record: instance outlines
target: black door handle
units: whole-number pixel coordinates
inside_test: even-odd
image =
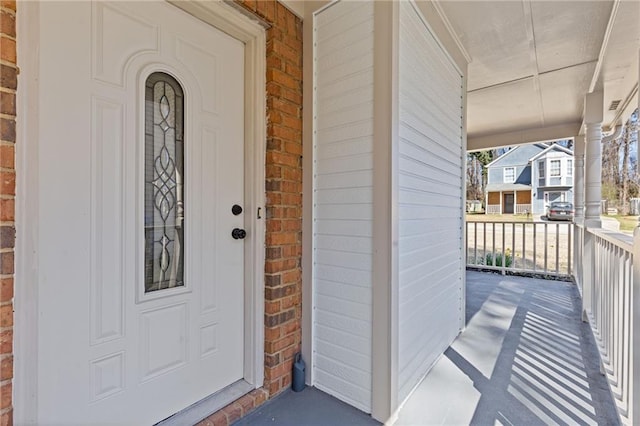
[[[232,237],[237,240],[238,239],[244,239],[246,236],[246,232],[244,229],[234,228],[231,233]]]

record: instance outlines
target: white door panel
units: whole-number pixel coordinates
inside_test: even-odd
[[[38,263],[39,277],[38,419],[41,424],[150,424],[160,420],[243,378],[243,325],[244,240],[232,239],[231,229],[244,227],[244,214],[232,215],[233,204],[243,206],[244,182],[244,44],[166,3],[54,3],[42,2],[40,8],[40,156],[39,160],[40,226]],[[152,72],[164,72],[178,80],[184,92],[184,173],[173,173],[184,183],[184,285],[145,293],[145,81]],[[176,250],[166,252],[178,257]]]

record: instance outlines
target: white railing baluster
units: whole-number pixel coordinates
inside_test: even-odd
[[[567,266],[567,275],[571,276],[573,272],[572,267],[572,243],[573,239],[572,237],[573,231],[573,227],[571,224],[567,224],[567,232],[568,236],[567,245],[568,249],[567,256],[568,265]]]
[[[465,224],[465,231],[464,235],[466,236],[465,241],[465,254],[466,262],[468,265],[469,261],[469,240],[468,242],[469,234],[469,224],[467,221]]]
[[[537,245],[537,228],[538,226],[535,222],[533,225],[533,271],[535,272],[537,268],[537,255],[536,251]]]
[[[472,263],[476,264],[478,263],[477,252],[477,222],[475,222],[474,225],[474,262]]]
[[[512,224],[512,246],[511,244],[512,250],[512,265],[510,265],[514,268],[516,268],[516,247],[515,243],[516,239],[515,237],[516,231],[516,226],[515,222],[513,223]]]
[[[502,275],[506,275],[506,256],[505,237],[506,239],[505,230],[505,224],[503,221],[502,226],[502,243],[501,248],[502,252],[501,257],[501,263]]]
[[[548,271],[548,224],[544,222],[544,239],[545,243],[544,250],[544,273],[546,274]]]
[[[486,263],[487,247],[487,239],[486,235],[487,235],[486,223],[487,222],[483,223],[483,263]]]
[[[526,233],[527,224],[523,222],[522,227],[522,243],[523,263],[523,270],[527,270],[526,263],[526,237],[527,231]],[[534,235],[534,245],[535,243],[535,233]],[[535,223],[533,226],[535,227]]]
[[[560,275],[560,224],[556,222],[556,275]]]
[[[492,222],[492,266],[496,267],[496,237],[495,228],[496,222]]]

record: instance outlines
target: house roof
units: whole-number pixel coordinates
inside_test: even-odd
[[[514,147],[504,154],[495,159],[484,167],[493,167],[496,163],[504,161],[504,159],[508,159],[508,157],[513,155],[515,151],[516,152],[527,147],[532,146],[528,144],[526,145],[519,145]],[[532,144],[539,148],[543,151],[548,149],[549,145],[542,143]],[[528,163],[530,161],[530,157],[525,161],[518,163],[523,165]]]
[[[519,190],[517,191],[526,190],[530,190],[532,189],[531,185],[528,185],[512,183],[508,184],[502,183],[500,184],[489,184],[485,187],[487,192],[508,191],[512,191]]]
[[[549,152],[553,150],[560,151],[565,153],[571,156],[573,156],[573,151],[556,144],[553,144],[547,148],[543,151],[536,155],[532,157],[529,161],[534,161],[541,157],[545,155]]]

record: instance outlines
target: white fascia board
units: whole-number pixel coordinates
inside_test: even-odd
[[[550,151],[553,150],[557,150],[565,153],[569,155],[573,156],[573,151],[556,144],[553,144],[543,151],[537,154],[529,159],[530,162],[534,161],[541,157],[545,155]]]
[[[579,134],[581,122],[571,122],[557,125],[538,128],[530,128],[501,133],[478,136],[469,136],[467,148],[469,152],[478,151],[507,146],[519,145],[531,143],[548,142],[554,141],[562,139],[572,138]]]
[[[498,157],[486,165],[485,167],[488,168],[494,165],[494,163],[495,163],[505,158],[515,151],[520,147],[516,146],[504,154]],[[506,166],[509,167],[511,166]]]

